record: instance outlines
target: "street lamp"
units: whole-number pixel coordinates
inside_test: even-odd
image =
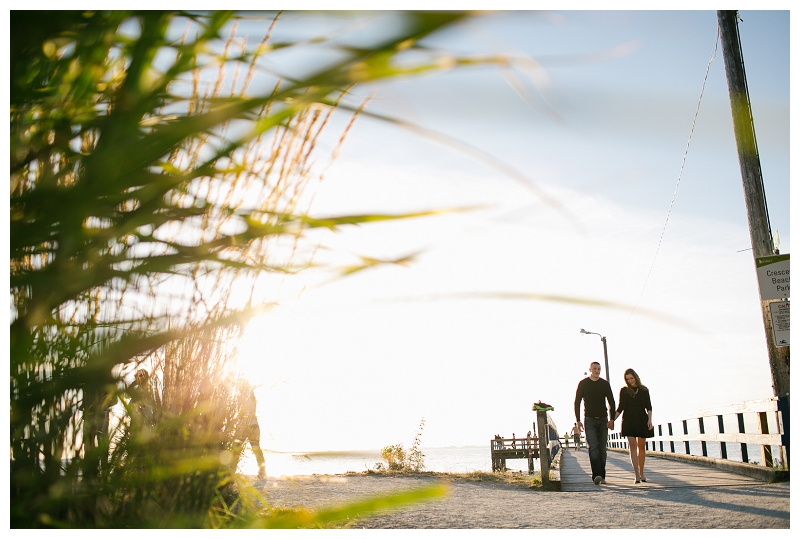
[[[598,333],[586,331],[585,329],[581,328],[580,331],[581,334],[594,334],[600,336],[603,346],[605,361],[605,367],[607,379],[610,383],[610,378],[609,369],[607,349],[606,337],[601,335]]]

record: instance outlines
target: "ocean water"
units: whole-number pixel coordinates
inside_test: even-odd
[[[743,462],[743,457],[740,443],[726,443],[727,459],[736,462]],[[761,446],[757,444],[746,444],[747,448],[748,463],[760,464],[762,459],[761,454]],[[721,458],[721,448],[720,443],[714,442],[709,442],[706,444],[707,456],[710,458]],[[697,441],[690,441],[690,454],[696,456],[702,456],[702,449],[701,442]],[[773,461],[781,461],[781,452],[779,446],[772,446]],[[675,443],[675,453],[686,454],[684,443]],[[664,452],[670,452],[669,443],[664,443]]]
[[[294,453],[282,452],[264,452],[267,474],[271,477],[313,475],[331,475],[352,472],[363,472],[375,468],[377,463],[385,463],[377,450],[358,451]],[[488,443],[484,446],[440,447],[422,447],[426,471],[453,473],[467,473],[476,471],[491,472],[490,448]],[[258,470],[254,455],[248,449],[239,465],[239,472],[248,475],[256,475]],[[742,462],[742,457],[739,444],[727,443],[728,460]],[[523,459],[507,460],[507,467],[511,470],[527,472],[527,461]],[[761,458],[759,445],[748,444],[749,461],[756,464]],[[707,443],[708,457],[720,458],[720,447],[718,443]],[[700,442],[690,442],[691,455],[702,455]],[[686,453],[683,444],[676,444],[676,453]],[[780,460],[780,451],[778,447],[773,447],[775,459]],[[540,470],[540,462],[535,458],[534,465],[536,470]],[[669,453],[669,446],[665,443],[665,449]]]
[[[375,468],[377,463],[385,463],[380,454],[380,449],[371,451],[360,451],[297,453],[264,452],[267,475],[271,477],[323,474],[340,474],[348,472],[363,472]],[[448,447],[421,447],[424,456],[425,470],[430,471],[452,473],[467,473],[477,471],[491,472],[491,462],[489,442],[484,446]],[[239,472],[248,475],[255,475],[258,470],[254,455],[248,450],[239,465]],[[507,460],[507,467],[511,470],[527,471],[527,459]],[[539,461],[534,460],[535,469],[539,470]]]

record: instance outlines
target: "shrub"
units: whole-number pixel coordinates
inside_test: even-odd
[[[381,451],[381,455],[387,462],[388,469],[391,471],[402,471],[406,470],[406,454],[401,443],[384,447]]]
[[[410,471],[417,472],[421,471],[425,468],[424,459],[425,456],[420,449],[422,432],[425,424],[424,417],[420,423],[419,427],[411,447],[407,452],[404,448],[402,444],[397,444],[383,447],[381,451],[381,456],[386,462],[386,466],[382,463],[376,463],[375,469],[381,471],[385,467],[390,471]]]

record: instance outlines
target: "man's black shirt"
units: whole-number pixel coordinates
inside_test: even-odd
[[[576,420],[581,422],[580,415],[580,403],[582,399],[584,402],[585,417],[602,418],[608,418],[605,402],[607,399],[612,415],[616,408],[613,394],[609,382],[601,378],[593,382],[589,376],[580,382],[577,389],[574,406]]]

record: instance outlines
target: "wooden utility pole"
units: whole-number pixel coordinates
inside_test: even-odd
[[[731,106],[735,139],[737,146],[752,247],[754,258],[772,256],[774,251],[763,186],[761,170],[739,36],[737,11],[717,11]],[[761,301],[762,318],[765,330],[771,371],[774,395],[778,397],[788,395],[790,387],[789,370],[789,347],[776,347],[772,327],[772,322],[769,307],[769,301]]]

